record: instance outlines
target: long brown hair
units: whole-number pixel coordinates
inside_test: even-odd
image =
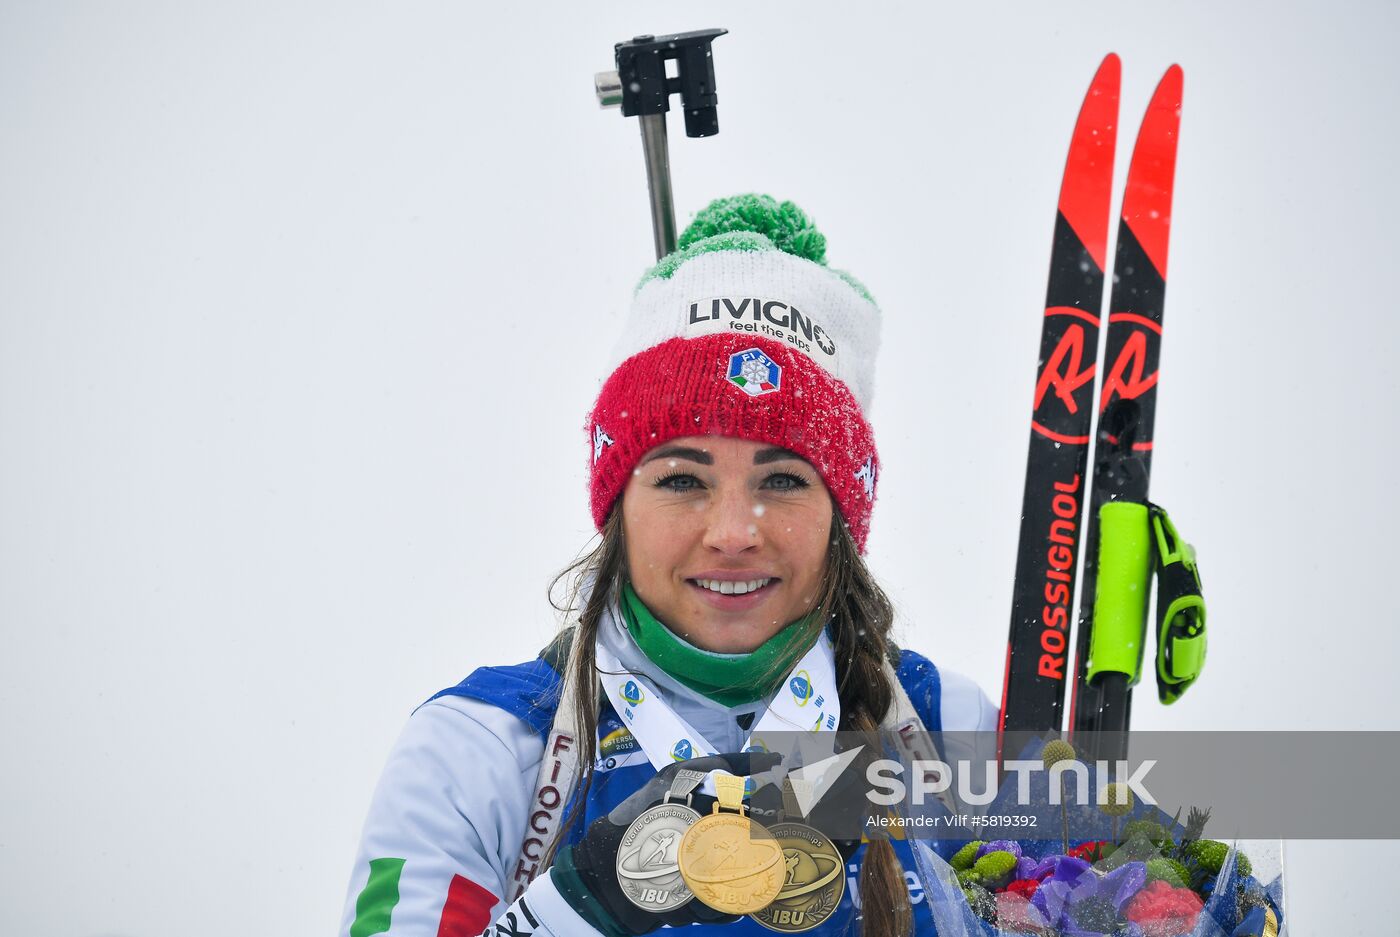
[[[811,618],[816,628],[831,620],[842,730],[876,732],[895,695],[883,664],[891,649],[892,605],[867,568],[833,498],[832,526],[820,599]],[[575,736],[578,741],[582,795],[574,803],[584,803],[597,755],[598,686],[594,648],[599,626],[610,604],[619,596],[628,574],[620,501],[609,515],[597,546],[563,569],[550,584],[550,601],[568,620],[578,622],[564,679],[572,683],[576,704]],[[902,867],[888,839],[868,842],[860,876],[862,937],[902,937],[912,930],[912,913]],[[793,636],[794,642],[807,642],[811,631]],[[581,609],[578,604],[585,583],[591,583]],[[556,599],[561,583],[566,586],[564,600]],[[566,819],[566,825],[578,819],[573,814]]]

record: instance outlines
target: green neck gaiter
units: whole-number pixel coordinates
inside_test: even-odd
[[[752,652],[741,654],[725,654],[707,651],[692,645],[675,634],[655,617],[627,583],[623,588],[621,611],[628,630],[643,653],[669,675],[689,688],[726,707],[731,707],[759,700],[770,694],[787,674],[796,660],[810,648],[810,641],[793,644],[810,619],[804,618],[790,624]]]

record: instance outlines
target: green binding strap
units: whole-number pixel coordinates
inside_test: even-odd
[[[1157,679],[1159,700],[1164,704],[1174,703],[1198,677],[1204,665],[1207,644],[1205,603],[1201,590],[1201,582],[1194,549],[1180,538],[1164,509],[1151,504],[1151,523],[1158,560],[1158,634]]]
[[[1096,584],[1086,678],[1091,685],[1104,672],[1124,673],[1129,687],[1139,681],[1145,634],[1145,623],[1150,582],[1152,547],[1149,535],[1148,508],[1145,504],[1122,500],[1104,503],[1100,509]]]

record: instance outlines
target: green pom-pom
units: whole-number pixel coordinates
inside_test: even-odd
[[[643,275],[636,288],[640,290],[651,279],[669,279],[681,265],[696,257],[707,253],[725,251],[781,251],[826,266],[826,239],[800,207],[789,201],[779,202],[769,195],[750,193],[715,200],[699,212],[678,238],[677,249],[662,258]],[[842,280],[864,299],[874,305],[874,299],[864,284],[847,272],[828,268],[832,274]]]
[[[1126,840],[1139,838],[1148,840],[1158,847],[1172,844],[1173,840],[1167,829],[1161,824],[1155,821],[1143,819],[1131,821],[1125,824],[1122,831],[1122,838]]]
[[[1116,782],[1107,785],[1105,789],[1106,803],[1099,805],[1099,810],[1106,815],[1112,817],[1121,817],[1130,814],[1134,805],[1134,797],[1131,789],[1126,783]]]
[[[976,884],[968,884],[963,887],[964,894],[972,911],[980,918],[990,923],[994,923],[996,918],[996,901],[994,896],[984,888]]]
[[[1187,887],[1191,878],[1190,873],[1184,865],[1176,860],[1165,858],[1159,858],[1146,861],[1146,882],[1162,880],[1175,887]]]
[[[1066,741],[1055,739],[1046,744],[1042,750],[1042,763],[1047,770],[1062,762],[1075,759],[1076,755],[1075,749]]]
[[[1212,840],[1198,840],[1188,845],[1185,851],[1189,861],[1211,876],[1218,875],[1229,852],[1229,846],[1223,842]],[[1236,853],[1236,871],[1243,876],[1248,876],[1252,871],[1251,863],[1244,853]]]
[[[716,199],[700,211],[678,239],[678,249],[684,249],[702,240],[730,232],[752,232],[762,235],[780,250],[825,265],[826,240],[801,208],[789,201],[779,202],[769,195],[751,193]]]
[[[1010,852],[998,850],[989,852],[976,861],[972,870],[977,874],[981,883],[991,888],[1000,887],[1006,883],[1017,866],[1017,857]]]
[[[980,877],[974,869],[969,868],[957,871],[956,878],[959,884],[964,887],[980,883]]]
[[[956,872],[972,868],[976,859],[977,850],[983,845],[985,841],[972,841],[963,846],[951,859],[949,864]]]

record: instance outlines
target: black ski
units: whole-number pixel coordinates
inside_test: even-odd
[[[1124,673],[1106,672],[1090,681],[1090,643],[1093,638],[1096,571],[1094,563],[1099,541],[1099,508],[1106,502],[1122,498],[1146,503],[1150,475],[1165,294],[1172,198],[1183,89],[1183,70],[1173,65],[1161,80],[1149,104],[1131,157],[1116,246],[1102,386],[1088,521],[1087,556],[1082,584],[1075,661],[1076,684],[1071,706],[1071,739],[1083,733],[1100,733],[1077,742],[1082,760],[1125,758],[1131,703],[1130,677]],[[1115,641],[1144,643],[1145,621],[1136,633],[1106,636]]]
[[[1084,99],[1071,142],[1058,203],[1034,401],[998,739],[999,759],[1007,747],[1007,733],[1038,733],[1061,725],[1067,673],[1071,673],[1068,649],[1085,482],[1095,405],[1094,386],[1108,237],[1120,79],[1119,57],[1110,54],[1103,60]]]

